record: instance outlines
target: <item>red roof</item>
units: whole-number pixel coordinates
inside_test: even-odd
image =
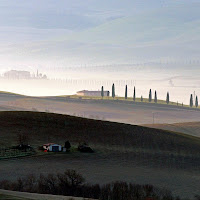
[[[43,146],[49,146],[54,144],[56,143],[50,143],[46,144],[43,144]]]

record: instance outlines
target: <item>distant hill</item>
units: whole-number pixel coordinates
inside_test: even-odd
[[[0,92],[0,102],[14,101],[18,99],[24,98],[26,96],[18,94],[9,92],[1,91]]]
[[[157,104],[151,103],[151,104],[143,102],[141,104],[140,99],[138,102],[128,101],[119,100],[119,101],[95,99],[80,99],[76,97],[71,96],[70,98],[65,96],[63,97],[25,97],[16,99],[9,96],[6,98],[0,98],[0,103],[2,100],[2,105],[16,107],[19,109],[34,111],[35,110],[43,112],[51,112],[55,113],[72,115],[95,119],[99,119],[116,122],[138,125],[141,124],[149,124],[153,123],[153,112],[154,114],[154,122],[160,124],[165,123],[169,123],[190,122],[195,121],[200,117],[200,113],[199,109],[192,109],[184,106],[168,105],[162,102]]]

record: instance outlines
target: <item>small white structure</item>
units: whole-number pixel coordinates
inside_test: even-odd
[[[101,97],[101,91],[95,91],[81,90],[83,91],[78,91],[77,94],[79,96],[94,96]],[[104,96],[106,97],[110,95],[110,92],[108,91],[104,91]]]
[[[43,147],[43,149],[48,151],[51,152],[61,152],[62,150],[62,146],[57,144],[51,143],[47,143],[49,144],[44,144]]]

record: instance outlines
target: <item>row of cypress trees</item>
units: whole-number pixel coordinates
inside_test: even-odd
[[[193,95],[191,93],[190,100],[190,107],[193,107]],[[198,96],[196,96],[195,101],[195,107],[198,107]]]
[[[154,99],[154,103],[157,103],[158,99],[157,98],[157,92],[155,89]],[[170,102],[169,92],[167,92],[166,101],[167,104],[171,103]],[[149,95],[149,102],[152,102],[153,98],[152,100],[152,92],[150,88]]]
[[[150,88],[149,95],[149,102],[152,102],[154,100],[154,103],[157,103],[158,99],[157,96],[157,92],[155,89],[154,99],[152,97],[152,91]],[[113,82],[112,89],[112,97],[114,100],[115,96],[115,86]],[[128,99],[128,87],[126,84],[125,89],[125,99]],[[166,103],[169,104],[170,102],[170,97],[169,92],[167,92],[166,99]],[[190,100],[190,107],[193,107],[193,96],[191,93]],[[134,102],[136,99],[136,90],[134,86],[133,99]],[[101,96],[103,99],[104,95],[104,88],[102,85],[101,92]],[[198,107],[198,98],[196,95],[195,103],[195,107]],[[143,102],[143,96],[141,96],[141,102]],[[109,96],[110,93],[108,92],[107,96]],[[177,104],[178,106],[178,103]]]

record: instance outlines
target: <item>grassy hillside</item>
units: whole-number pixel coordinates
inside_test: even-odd
[[[126,102],[122,97],[117,100],[111,100],[96,98],[80,99],[74,96],[68,97],[64,97],[47,97],[41,98],[26,97],[18,99],[9,98],[9,101],[3,101],[0,97],[0,103],[5,106],[7,106],[13,110],[18,110],[38,111],[43,112],[45,111],[55,113],[71,115],[78,116],[83,116],[87,118],[98,119],[102,119],[108,121],[119,122],[137,125],[142,124],[151,124],[153,121],[153,112],[154,114],[154,123],[176,123],[189,122],[196,121],[200,116],[199,109],[191,108],[193,109],[181,105],[177,106],[174,102],[169,105],[160,100],[157,104],[153,103],[148,103],[146,99],[144,99],[144,102],[140,102],[138,98],[136,102],[129,98]],[[11,111],[11,109],[2,108],[1,111]]]
[[[158,152],[163,151],[176,154],[185,154],[189,155],[195,154],[196,156],[200,155],[200,139],[198,138],[172,132],[138,126],[100,121],[93,120],[69,116],[56,114],[32,112],[0,112],[0,125],[1,129],[0,142],[1,146],[10,146],[16,144],[18,134],[24,134],[28,136],[31,145],[37,146],[47,142],[53,142],[63,144],[67,139],[74,143],[86,141],[94,147],[119,149],[123,148],[131,150],[145,149],[148,151],[156,151]]]
[[[0,92],[0,101],[4,102],[7,101],[12,101],[22,98],[26,97],[25,96],[18,94],[9,92],[1,91]]]
[[[185,122],[187,123],[182,123],[166,124],[155,124],[143,125],[145,126],[153,128],[166,130],[178,132],[194,136],[200,137],[200,122],[187,122],[189,123]]]

